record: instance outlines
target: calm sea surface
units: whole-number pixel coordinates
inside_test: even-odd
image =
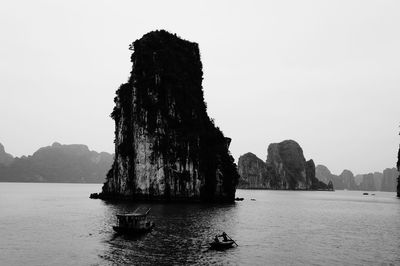
[[[232,265],[400,265],[400,200],[394,197],[394,193],[375,192],[375,196],[364,196],[359,191],[311,192],[264,191],[260,190],[238,190],[236,195],[246,199],[233,205],[217,206],[205,206],[198,204],[109,204],[99,200],[88,199],[89,193],[101,191],[101,185],[74,184],[0,183],[0,265],[114,265],[118,264],[151,265],[199,264]],[[152,207],[150,217],[157,224],[152,232],[139,238],[128,238],[115,235],[112,228],[116,213],[133,211],[137,206]],[[207,251],[207,244],[215,234],[226,231],[240,245],[236,248],[225,251]]]

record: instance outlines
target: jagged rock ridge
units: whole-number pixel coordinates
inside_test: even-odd
[[[391,192],[396,191],[396,177],[398,176],[398,172],[396,168],[386,168],[383,173],[377,172],[365,174],[359,174],[354,176],[352,172],[348,170],[344,170],[339,176],[332,174],[326,166],[322,165],[317,165],[316,169],[316,173],[317,178],[321,180],[333,182],[334,188],[340,190],[346,189],[349,190],[377,191],[382,191]]]
[[[33,155],[16,158],[8,165],[0,165],[0,181],[15,182],[54,182],[77,183],[100,183],[104,182],[106,174],[112,163],[113,154],[103,152],[99,153],[94,151],[90,151],[86,145],[75,144],[69,145],[62,145],[57,142],[50,146],[43,147],[36,151]]]
[[[0,143],[0,165],[4,165],[6,166],[12,163],[14,159],[14,157],[10,154],[5,152],[5,150],[4,146]]]
[[[106,198],[114,198],[118,197],[138,199],[229,201],[233,201],[238,178],[238,174],[233,159],[228,150],[230,142],[207,115],[202,88],[202,68],[198,45],[162,30],[148,33],[130,46],[134,52],[130,58],[133,65],[129,81],[118,88],[112,117],[115,121],[115,159],[99,197]]]

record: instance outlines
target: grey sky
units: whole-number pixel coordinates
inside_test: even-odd
[[[316,164],[324,164],[338,175],[345,167],[359,174],[395,166],[396,149],[400,139],[397,134],[400,117],[399,101],[400,97],[400,1],[150,1],[3,1],[0,11],[0,100],[0,141],[9,153],[19,156],[33,153],[39,147],[49,145],[53,142],[86,144],[93,150],[113,152],[114,125],[109,115],[112,110],[114,94],[119,85],[127,80],[131,68],[129,44],[150,30],[165,29],[191,41],[199,43],[204,71],[203,85],[209,114],[226,135],[232,138],[231,151],[236,159],[249,150],[265,160],[268,144],[290,138],[299,142],[307,158],[313,158]]]

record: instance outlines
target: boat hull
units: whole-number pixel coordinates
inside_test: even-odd
[[[233,247],[234,241],[230,240],[227,241],[213,242],[210,243],[210,247],[211,249],[220,250],[228,249]]]
[[[114,231],[120,234],[138,235],[141,234],[148,232],[150,232],[154,226],[154,223],[151,223],[151,225],[145,228],[138,228],[138,229],[115,226],[113,226]]]

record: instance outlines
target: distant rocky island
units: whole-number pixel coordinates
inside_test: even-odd
[[[0,142],[0,166],[6,166],[10,165],[13,162],[14,158],[12,155],[6,152],[4,147]]]
[[[349,170],[343,170],[341,174],[339,175],[332,174],[326,166],[322,165],[317,165],[316,170],[316,177],[323,182],[327,182],[331,181],[335,189],[341,190],[345,189],[350,190],[377,191],[396,192],[397,178],[399,174],[397,168],[387,168],[383,170],[383,173],[379,172],[355,175]]]
[[[238,165],[238,169],[240,177],[238,188],[261,189],[296,190],[328,190],[332,189],[332,182],[323,183],[316,178],[315,167],[313,160],[306,161],[303,154],[303,150],[297,142],[293,140],[286,140],[279,143],[270,144],[268,148],[267,160],[265,162],[252,153],[247,153],[239,157]]]
[[[132,67],[131,75],[127,83],[122,84],[116,93],[114,110],[111,115],[115,122],[115,158],[104,185],[100,194],[91,196],[106,199],[122,198],[136,200],[163,200],[230,202],[234,201],[235,192],[239,176],[236,165],[229,151],[230,139],[226,137],[208,116],[204,99],[202,85],[203,73],[198,44],[184,40],[164,30],[149,32],[131,45],[130,49],[134,51],[131,57]]]
[[[0,182],[39,182],[72,183],[103,183],[107,172],[112,164],[113,155],[105,152],[98,153],[94,151],[90,151],[86,145],[75,144],[69,145],[65,145],[55,142],[51,146],[43,147],[38,150],[30,156],[23,156],[15,159],[12,155],[5,152],[4,146],[0,143]]]

